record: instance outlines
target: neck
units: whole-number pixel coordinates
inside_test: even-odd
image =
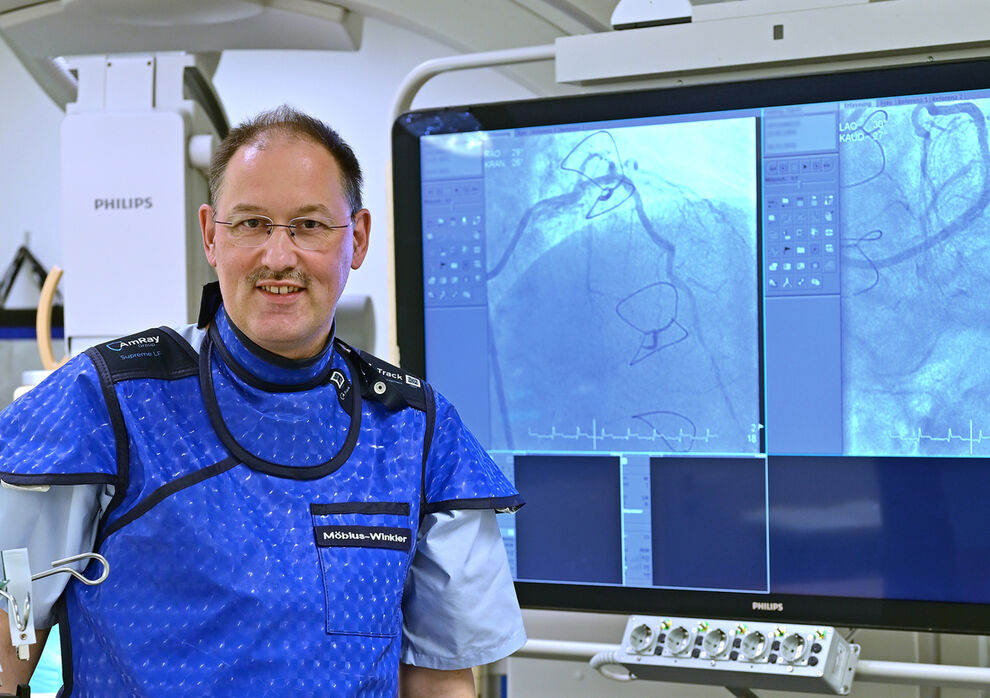
[[[218,344],[222,345],[226,360],[253,377],[264,381],[281,385],[295,385],[308,383],[319,378],[328,371],[331,363],[333,328],[321,350],[314,355],[304,358],[297,358],[280,354],[269,350],[254,342],[231,321],[224,308],[220,307],[215,314],[211,330]]]

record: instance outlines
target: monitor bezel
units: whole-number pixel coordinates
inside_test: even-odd
[[[715,112],[990,88],[990,58],[773,78],[622,92],[613,92],[419,110],[400,115],[392,127],[393,228],[397,344],[402,367],[430,380],[426,373],[422,257],[422,220],[419,140],[422,135],[471,131],[475,123],[480,130],[503,129]],[[990,634],[990,593],[986,604],[783,594],[763,594],[575,584],[515,582],[519,601],[523,607],[560,610],[653,614],[762,621],[817,623],[838,626]]]

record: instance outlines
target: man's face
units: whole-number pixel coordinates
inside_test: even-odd
[[[304,358],[315,355],[325,346],[336,305],[351,269],[357,269],[366,257],[371,215],[365,209],[352,213],[342,188],[340,170],[333,156],[323,147],[310,139],[270,134],[237,150],[226,168],[215,210],[205,204],[199,211],[206,255],[210,264],[216,268],[227,313],[237,327],[261,347],[288,358]],[[261,247],[235,247],[228,226],[214,224],[244,212],[262,215],[281,225],[303,215],[319,216],[344,225],[353,218],[353,226],[332,230],[331,243],[327,250],[304,250],[296,246],[286,228],[276,227]],[[285,289],[291,292],[272,293],[271,288]]]

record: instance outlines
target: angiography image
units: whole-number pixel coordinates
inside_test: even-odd
[[[700,453],[755,452],[759,450],[758,289],[756,253],[757,196],[756,125],[751,118],[594,129],[553,133],[495,134],[486,150],[485,171],[487,286],[491,367],[492,448],[550,450]]]
[[[842,258],[843,393],[845,404],[845,452],[853,454],[990,455],[990,314],[986,308],[990,292],[990,153],[987,136],[988,100],[961,101],[953,100],[845,110],[840,117],[849,136],[840,146],[841,219],[845,233]]]

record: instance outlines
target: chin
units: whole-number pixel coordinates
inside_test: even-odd
[[[266,346],[291,346],[296,344],[301,340],[300,333],[290,326],[288,327],[283,323],[265,323],[261,324],[255,324],[252,328],[253,331],[248,335],[257,343]]]
[[[310,331],[303,331],[295,326],[288,327],[284,325],[274,327],[267,325],[258,329],[253,341],[270,351],[284,355],[293,354],[297,359],[300,351],[307,352],[308,355],[313,355],[323,348],[330,327],[321,328],[314,332],[311,328],[306,328]]]

